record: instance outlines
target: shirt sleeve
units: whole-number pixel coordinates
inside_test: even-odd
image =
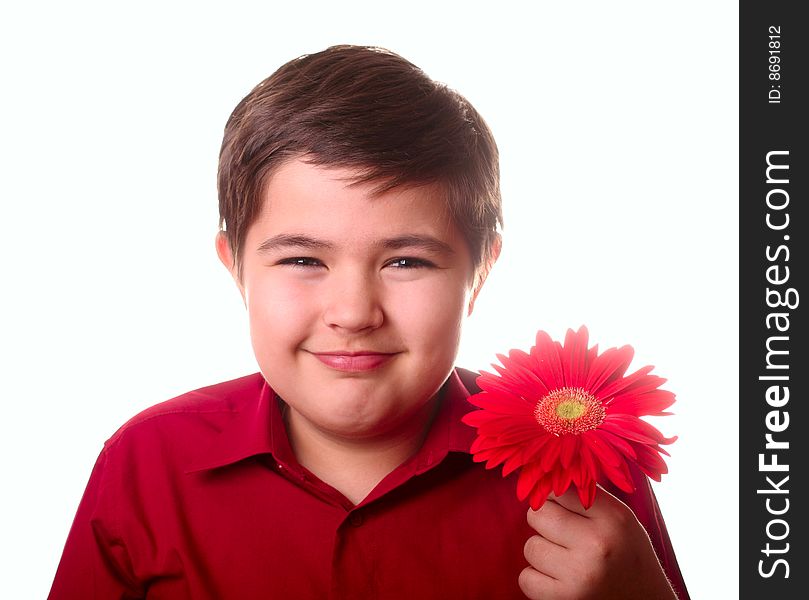
[[[49,596],[49,600],[133,599],[144,598],[144,591],[135,584],[128,552],[123,542],[115,532],[115,511],[106,510],[105,506],[114,506],[119,503],[114,498],[116,486],[111,480],[106,448],[101,453],[96,462],[67,539]]]
[[[663,569],[677,595],[678,600],[691,600],[681,572],[657,501],[648,478],[634,466],[630,469],[636,489],[634,493],[628,494],[616,489],[608,490],[630,507],[646,530]]]

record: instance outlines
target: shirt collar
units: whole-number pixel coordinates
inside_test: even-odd
[[[461,422],[463,416],[476,408],[466,400],[471,395],[459,376],[458,372],[455,368],[445,384],[443,404],[439,414],[439,418],[443,417],[443,421],[436,420],[435,426],[447,427],[448,451],[470,453],[470,447],[476,435],[476,430],[472,427]]]
[[[257,455],[271,454],[278,463],[291,469],[297,466],[288,438],[279,403],[274,392],[264,380],[255,402],[246,397],[241,401],[234,417],[215,438],[210,446],[201,452],[186,471],[187,473],[208,470],[226,466]],[[438,463],[450,452],[468,452],[475,435],[475,430],[461,422],[461,417],[475,408],[466,401],[470,394],[459,377],[457,371],[453,370],[441,390],[441,405],[423,445],[415,457],[418,472],[426,470]],[[255,388],[251,388],[244,393],[255,394]]]

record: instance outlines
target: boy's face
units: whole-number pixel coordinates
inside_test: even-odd
[[[274,172],[266,189],[263,210],[247,233],[243,253],[243,278],[238,284],[247,308],[254,351],[263,376],[294,412],[291,418],[326,435],[358,441],[399,435],[423,411],[451,371],[458,348],[462,322],[470,304],[473,267],[467,244],[447,213],[444,203],[432,187],[397,189],[372,197],[373,185],[349,185],[355,172],[343,169],[328,169],[293,160]],[[226,241],[221,235],[216,245],[221,259],[235,273]]]

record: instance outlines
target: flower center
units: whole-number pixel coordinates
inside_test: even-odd
[[[575,419],[582,415],[586,410],[583,404],[573,401],[568,400],[562,402],[556,406],[555,411],[558,416],[564,419]]]
[[[578,434],[599,426],[605,417],[605,410],[597,398],[582,388],[565,387],[552,391],[538,401],[534,411],[534,415],[538,423],[550,433],[558,435],[565,434]]]

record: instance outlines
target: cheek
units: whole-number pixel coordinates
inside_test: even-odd
[[[259,282],[248,288],[246,299],[251,334],[253,344],[257,351],[261,348],[271,351],[302,340],[315,315],[312,300],[312,294],[288,285],[283,285],[279,282],[268,280]]]
[[[428,354],[440,356],[449,352],[454,353],[457,349],[461,328],[463,322],[468,294],[466,288],[462,283],[448,281],[438,285],[430,285],[410,290],[409,293],[398,296],[397,301],[399,308],[396,312],[396,319],[398,327],[409,340],[411,345],[416,345]]]

